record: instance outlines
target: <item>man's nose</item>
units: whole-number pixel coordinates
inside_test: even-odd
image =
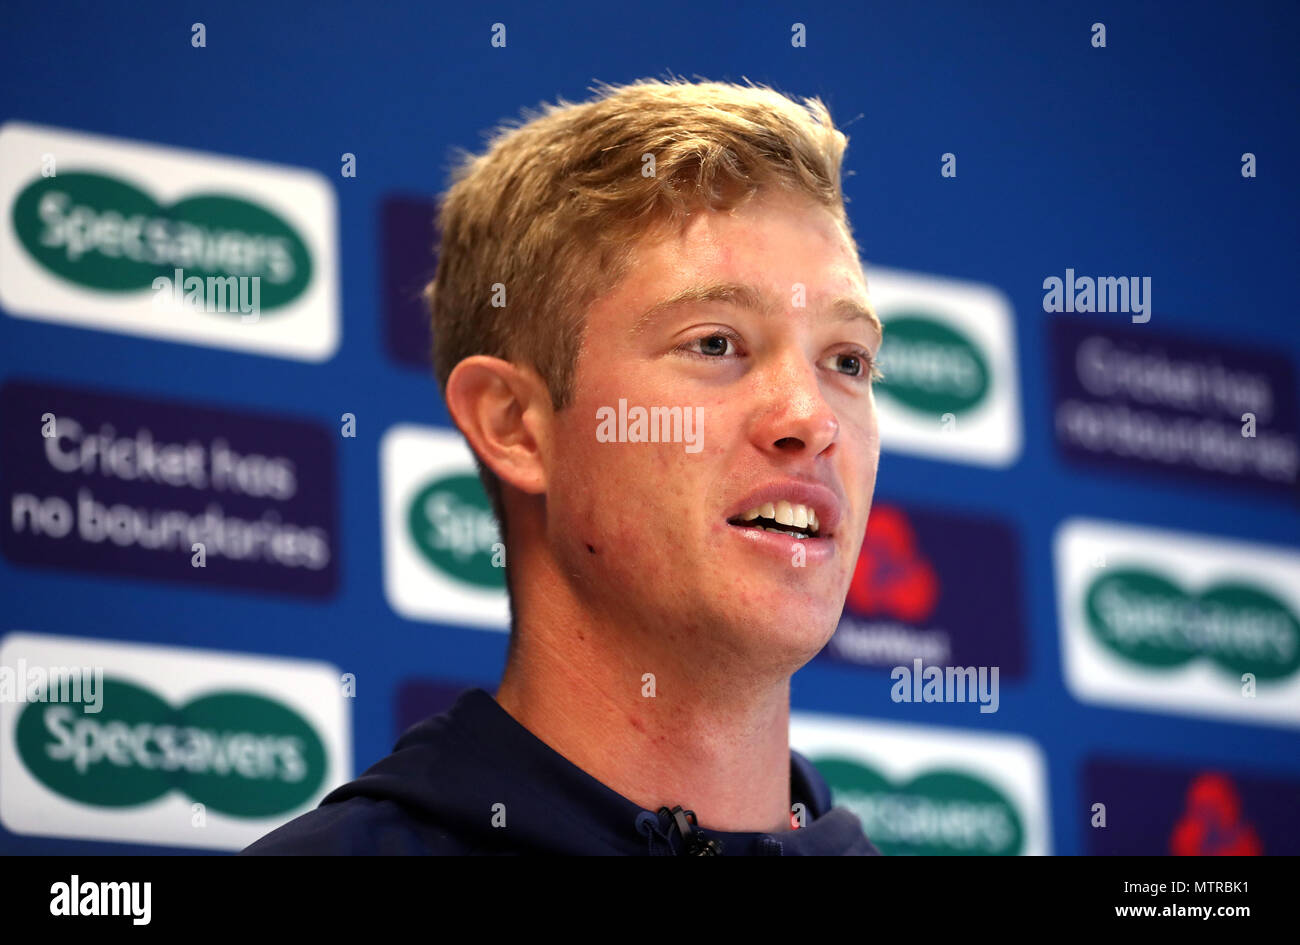
[[[805,354],[790,352],[771,364],[761,380],[766,407],[756,419],[752,437],[761,451],[785,454],[798,453],[816,457],[833,445],[838,435],[839,423],[835,413],[823,395],[818,366],[809,362]]]

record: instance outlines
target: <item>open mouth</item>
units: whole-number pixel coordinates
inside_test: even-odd
[[[738,516],[728,520],[728,524],[738,527],[755,528],[786,535],[799,540],[821,537],[817,515],[812,508],[804,505],[785,501],[779,501],[774,503],[770,502],[755,507]]]

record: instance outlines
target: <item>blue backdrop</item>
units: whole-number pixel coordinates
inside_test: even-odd
[[[859,5],[702,4],[500,3],[494,5],[179,3],[17,5],[6,12],[0,38],[0,118],[319,171],[336,194],[341,346],[319,363],[13,316],[0,317],[0,378],[306,420],[335,431],[344,412],[355,414],[357,435],[336,443],[336,587],[316,597],[0,561],[0,633],[18,631],[324,660],[358,681],[350,706],[352,766],[358,772],[390,750],[412,681],[493,686],[504,664],[505,634],[399,616],[384,595],[380,438],[393,424],[448,425],[434,380],[391,356],[381,210],[392,196],[431,197],[445,187],[450,147],[481,148],[483,130],[543,100],[586,98],[588,85],[665,74],[767,82],[791,94],[820,95],[851,139],[846,165],[849,211],[868,264],[991,285],[1006,294],[1013,314],[1023,448],[1008,466],[987,466],[886,449],[879,466],[880,501],[999,520],[1015,535],[1014,585],[1023,622],[1023,671],[1004,682],[998,713],[975,716],[967,705],[892,703],[882,672],[818,659],[794,677],[795,710],[1027,737],[1045,753],[1051,851],[1089,853],[1090,776],[1115,757],[1189,772],[1227,770],[1247,797],[1249,778],[1275,779],[1293,800],[1300,791],[1300,729],[1291,724],[1083,702],[1066,688],[1052,540],[1063,521],[1075,516],[1300,550],[1300,512],[1295,493],[1070,461],[1056,441],[1049,313],[1043,312],[1044,278],[1076,272],[1151,277],[1154,331],[1214,347],[1262,349],[1292,366],[1281,396],[1294,417],[1300,336],[1294,305],[1300,202],[1294,171],[1300,98],[1294,49],[1300,11],[1293,3],[886,3]],[[0,852],[175,852],[178,846],[62,839],[0,829]],[[1296,818],[1249,811],[1269,853],[1300,844]],[[807,25],[807,47],[790,45],[793,21]],[[1151,801],[1174,818],[1182,795],[1175,795]],[[1242,153],[1256,154],[1258,177],[1242,177]],[[957,155],[957,177],[940,175],[943,153]],[[490,44],[494,22],[508,27],[505,49]],[[191,45],[192,23],[206,24],[206,48]],[[341,176],[341,154],[356,155],[356,177]],[[1106,24],[1106,47],[1091,44],[1094,22]],[[1122,328],[1128,318],[1096,314],[1099,323]],[[1159,836],[1140,849],[1161,853]]]

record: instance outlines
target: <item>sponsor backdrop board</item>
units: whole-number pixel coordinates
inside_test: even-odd
[[[8,830],[24,834],[239,849],[284,820],[314,807],[331,786],[350,776],[350,706],[338,683],[338,669],[324,663],[13,632],[0,649],[0,664],[25,683],[0,705],[0,820]]]
[[[796,95],[821,95],[850,137],[844,191],[886,337],[876,395],[883,444],[876,501],[841,620],[826,648],[792,680],[792,735],[885,852],[900,854],[1296,853],[1300,741],[1300,342],[1291,289],[1300,195],[1285,168],[1300,146],[1298,91],[1278,86],[1300,10],[1169,18],[1156,8],[1109,12],[1106,48],[1066,9],[1026,16],[953,2],[810,12],[806,46],[790,45],[787,11],[761,4],[743,16],[691,6],[654,19],[581,0],[554,11],[506,9],[504,48],[466,10],[397,2],[350,14],[235,2],[204,13],[204,45],[165,3],[149,1],[113,9],[16,8],[0,36],[0,647],[0,853],[229,853],[387,753],[401,731],[476,685],[495,691],[509,640],[499,531],[431,375],[421,290],[433,273],[434,212],[454,148],[480,148],[485,129],[543,100],[586,98],[589,83],[674,74],[767,82]],[[1053,84],[1033,83],[1050,60]]]

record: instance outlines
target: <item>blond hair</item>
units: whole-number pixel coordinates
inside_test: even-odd
[[[769,187],[803,194],[832,211],[852,242],[841,185],[841,162],[848,142],[819,98],[805,98],[802,105],[765,85],[697,82],[673,78],[593,87],[596,97],[582,104],[560,102],[495,128],[483,155],[463,152],[438,211],[440,242],[436,275],[426,290],[433,326],[435,371],[442,393],[456,363],[478,353],[532,366],[545,381],[555,410],[568,406],[588,305],[617,286],[627,272],[635,242],[659,225],[685,225],[688,213],[701,208],[729,210]],[[499,482],[480,460],[479,471],[505,533]],[[498,285],[505,287],[506,305],[493,305]]]

